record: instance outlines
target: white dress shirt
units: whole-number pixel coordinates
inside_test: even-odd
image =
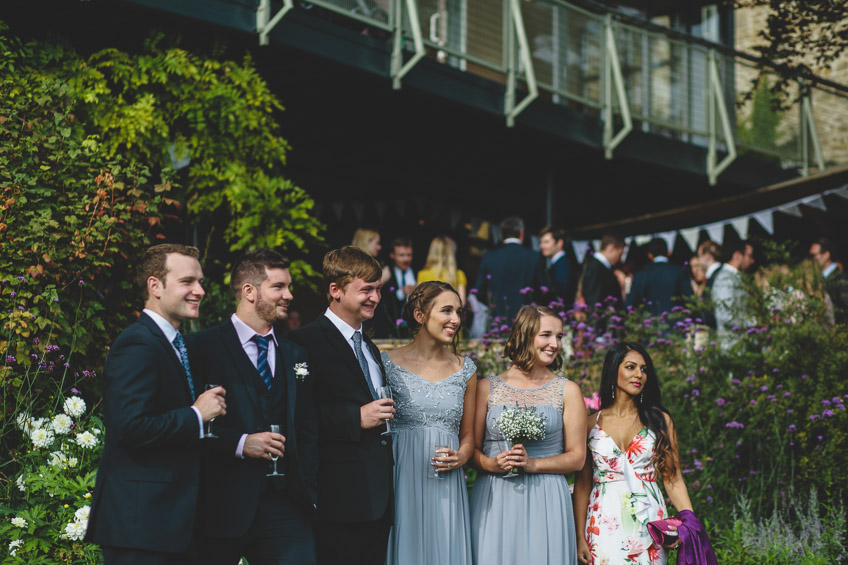
[[[598,252],[593,255],[593,257],[604,265],[607,269],[612,270],[612,267],[609,261],[602,253]]]
[[[252,338],[259,334],[238,318],[234,312],[231,318],[242,348],[254,367],[258,367],[258,346]],[[276,356],[277,340],[272,326],[271,331],[261,337],[270,337],[268,344],[267,361],[272,375],[275,375]],[[243,452],[244,444],[249,434],[244,433],[241,437],[236,449],[236,456],[240,458],[244,458]]]
[[[361,328],[353,328],[328,308],[325,312],[325,315],[339,331],[347,342],[356,357],[358,358],[353,340],[353,336],[356,331],[361,331]],[[381,366],[373,356],[370,350],[367,346],[366,341],[363,336],[361,350],[368,364],[371,381],[375,391],[383,386]]]
[[[161,315],[149,309],[144,308],[142,312],[149,316],[156,324],[164,334],[175,353],[178,360],[180,360],[180,354],[173,342],[178,332],[174,326]],[[199,426],[199,437],[203,439],[204,433],[204,428],[202,416],[200,410],[194,406],[189,406],[197,415]],[[195,392],[199,394],[199,391]]]
[[[655,263],[668,263],[670,259],[666,256],[658,256],[653,259],[654,264]]]
[[[834,261],[834,263],[832,263],[827,267],[823,270],[823,278],[827,278],[837,269],[837,265]]]
[[[717,269],[721,266],[721,262],[714,262],[706,269],[705,273],[705,277],[708,281],[710,278]]]
[[[397,285],[396,296],[398,300],[403,301],[408,297],[404,291],[404,285],[416,285],[416,278],[412,268],[405,269],[405,271],[394,265],[392,268]]]

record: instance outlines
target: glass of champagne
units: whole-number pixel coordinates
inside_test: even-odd
[[[219,438],[213,431],[213,423],[215,418],[211,418],[207,424],[207,428],[204,433],[203,438]],[[208,384],[205,386],[205,390],[210,390],[214,388],[221,386],[217,384]]]
[[[385,398],[392,399],[392,390],[390,386],[383,386],[376,390],[379,399],[383,399]],[[391,419],[386,419],[386,430],[380,435],[394,435],[398,433],[391,428]]]
[[[442,457],[447,455],[441,451],[449,449],[449,446],[444,444],[436,444],[434,447],[434,453],[435,457]],[[439,472],[437,467],[431,464],[431,473],[428,475],[432,478],[437,479],[443,479],[443,473]]]
[[[271,477],[285,477],[285,474],[278,472],[277,467],[278,456],[273,454],[270,455],[273,465],[273,472],[267,474],[266,476]],[[281,426],[279,425],[272,424],[268,427],[270,432],[280,434],[281,432]]]
[[[518,471],[516,467],[513,467],[509,470],[500,476],[505,479],[509,479],[514,478],[518,476]],[[502,442],[505,444],[505,451],[511,451],[513,447],[513,442],[503,436]]]

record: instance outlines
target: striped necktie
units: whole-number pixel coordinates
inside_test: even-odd
[[[257,365],[257,369],[265,384],[268,390],[271,390],[272,386],[273,378],[268,361],[268,353],[270,336],[262,336],[256,335],[251,339],[257,344],[258,350]]]
[[[196,395],[192,375],[190,370],[187,350],[184,338],[178,331],[172,342],[179,354],[179,359],[185,373],[192,401],[193,403],[196,399]]]

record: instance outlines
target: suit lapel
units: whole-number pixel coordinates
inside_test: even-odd
[[[264,387],[264,383],[256,368],[253,365],[244,350],[232,322],[228,320],[221,325],[221,336],[223,345],[236,369],[236,373],[238,374],[249,394],[251,402],[257,410],[261,410],[261,405],[259,396],[260,392],[257,386],[259,382]]]
[[[369,338],[365,337],[365,339],[371,353],[380,369],[382,380],[383,385],[387,383],[386,379],[385,369],[381,359],[381,355],[379,349]]]
[[[191,393],[183,367],[173,347],[157,324],[147,314],[142,313],[137,321],[147,328],[157,339],[166,352],[166,355],[172,363],[179,376],[180,385],[190,403],[191,403]],[[195,391],[198,395],[203,391]]]
[[[358,381],[360,387],[370,399],[372,396],[364,375],[352,348],[346,341],[339,331],[327,317],[321,314],[321,328],[330,344],[335,348],[338,354],[343,360],[353,374],[360,378],[354,380]]]
[[[296,434],[293,434],[295,417],[296,395],[296,376],[294,372],[294,359],[288,343],[284,340],[280,339],[278,342],[275,372],[275,378],[285,375],[286,389],[287,409],[286,414],[287,418],[287,430],[289,431],[290,441],[294,442],[294,438]]]

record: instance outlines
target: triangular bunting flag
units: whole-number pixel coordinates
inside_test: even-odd
[[[746,240],[748,236],[749,226],[749,217],[745,216],[746,217],[741,217],[730,220],[731,224],[739,236],[742,240]]]
[[[693,252],[697,250],[698,239],[700,228],[692,228],[680,230],[680,234],[684,239],[689,247]]]
[[[589,241],[582,241],[574,240],[573,244],[575,255],[578,264],[582,264],[586,255],[588,251]]]
[[[803,203],[811,207],[819,209],[826,212],[826,206],[821,196],[817,196],[804,200]]]
[[[642,246],[648,243],[653,239],[653,235],[638,235],[634,237],[635,241],[638,246]]]
[[[772,236],[774,230],[773,223],[773,210],[766,210],[764,211],[753,214],[753,216],[762,227]]]
[[[677,233],[673,231],[668,232],[661,233],[657,235],[665,240],[668,246],[669,253],[672,253],[676,239]]]
[[[802,217],[802,212],[798,205],[793,205],[782,208],[779,208],[778,211],[794,216],[798,217]]]
[[[832,194],[839,196],[843,198],[848,199],[848,186],[835,190]]]
[[[600,252],[601,248],[601,240],[592,240],[592,245],[595,252],[596,253]]]
[[[704,228],[708,233],[711,240],[717,243],[722,244],[724,235],[724,224],[720,223],[715,223],[704,226]]]

